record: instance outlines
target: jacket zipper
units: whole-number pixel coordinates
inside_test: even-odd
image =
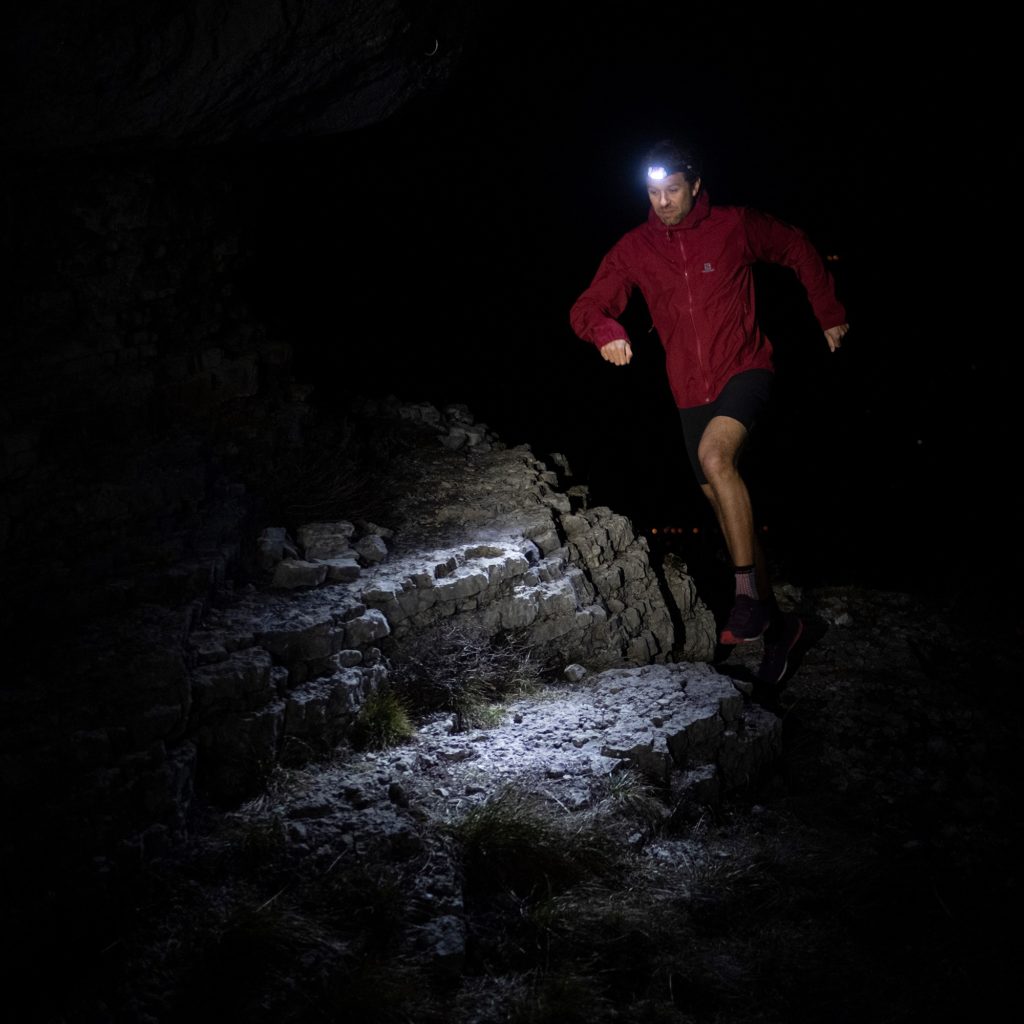
[[[694,337],[696,341],[697,357],[698,363],[705,386],[705,401],[710,402],[710,390],[703,355],[703,347],[693,313],[692,291],[690,286],[686,254],[681,231],[678,235],[678,242],[683,261],[683,273],[687,288],[688,302],[688,311],[693,329]]]

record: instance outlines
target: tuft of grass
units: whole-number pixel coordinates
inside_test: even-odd
[[[540,687],[540,669],[533,663],[530,649],[522,635],[509,633],[492,636],[461,624],[445,623],[421,638],[416,652],[393,664],[393,678],[410,708],[417,713],[427,714],[439,711],[452,711],[458,730],[469,728],[486,728],[497,724],[501,711],[495,706],[511,697],[533,692]]]
[[[301,902],[309,914],[314,915],[335,935],[341,936],[368,955],[379,955],[386,952],[403,930],[410,912],[408,902],[413,885],[400,866],[387,863],[382,855],[313,878],[302,889]]]
[[[597,811],[619,817],[634,820],[639,824],[651,828],[663,825],[671,815],[660,788],[652,783],[647,775],[634,769],[623,769],[611,772],[594,787]]]
[[[549,969],[575,973],[584,968],[601,979],[607,992],[614,992],[620,1002],[625,992],[653,1000],[671,1000],[672,978],[681,963],[691,962],[701,945],[694,931],[686,905],[657,878],[632,873],[626,885],[601,880],[580,884],[537,905],[529,915],[537,930],[537,940]]]
[[[452,692],[449,702],[452,706],[455,732],[461,732],[471,729],[488,729],[500,725],[506,713],[505,708],[495,702],[487,688],[469,679],[461,690]]]
[[[408,742],[413,736],[415,731],[405,703],[394,691],[382,687],[368,697],[358,712],[353,728],[353,742],[361,749],[384,749]]]
[[[452,829],[462,848],[468,890],[484,902],[511,893],[520,898],[547,896],[587,877],[608,875],[617,867],[617,845],[597,827],[594,819],[586,818],[580,823],[559,812],[537,795],[509,785],[487,802],[470,810]]]

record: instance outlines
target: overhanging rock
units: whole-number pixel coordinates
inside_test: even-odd
[[[86,5],[61,0],[24,6],[10,16],[14,24],[6,26],[3,54],[8,72],[8,102],[0,118],[0,130],[9,144],[18,150],[104,144],[189,145],[320,136],[356,129],[381,121],[415,97],[443,82],[455,68],[469,33],[469,3],[414,5],[395,0],[255,0],[242,4],[161,4],[144,0],[128,5],[105,0]]]

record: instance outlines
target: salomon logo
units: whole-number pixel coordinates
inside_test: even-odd
[[[703,273],[708,273],[713,272],[714,268],[710,262],[705,262],[703,266]]]

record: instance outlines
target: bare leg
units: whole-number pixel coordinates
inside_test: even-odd
[[[698,456],[708,483],[701,486],[712,507],[721,529],[734,566],[755,565],[759,599],[771,601],[772,593],[766,557],[755,533],[751,501],[747,487],[737,469],[738,460],[748,433],[744,425],[731,417],[717,416],[710,421],[700,441]]]

